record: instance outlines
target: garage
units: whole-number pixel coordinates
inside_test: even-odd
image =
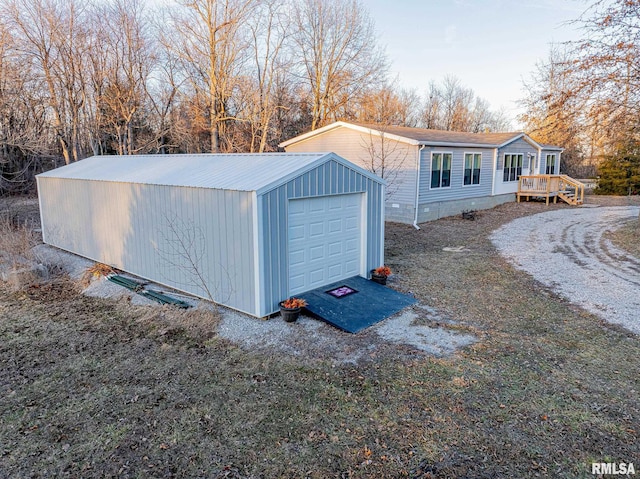
[[[289,239],[289,281],[291,294],[299,294],[335,281],[358,275],[366,275],[365,266],[361,261],[362,223],[362,193],[343,195],[337,195],[291,200],[289,204],[288,221]]]
[[[212,301],[257,317],[264,317],[277,312],[280,300],[352,276],[367,276],[367,272],[383,263],[384,223],[384,180],[332,153],[272,153],[267,154],[233,154],[96,156],[38,175],[37,180],[44,240],[48,244],[114,267],[145,279]]]

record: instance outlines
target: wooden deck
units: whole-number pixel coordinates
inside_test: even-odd
[[[532,197],[545,198],[547,206],[552,197],[555,204],[558,198],[571,205],[579,205],[584,203],[584,184],[566,175],[528,175],[526,176],[520,176],[516,195],[518,203],[522,197],[528,199]]]

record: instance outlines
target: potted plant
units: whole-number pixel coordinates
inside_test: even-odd
[[[280,303],[280,313],[283,319],[287,322],[294,322],[298,319],[301,309],[307,305],[306,299],[292,297]]]
[[[371,270],[371,279],[379,284],[386,285],[387,277],[391,275],[392,273],[391,269],[387,266],[384,265]]]

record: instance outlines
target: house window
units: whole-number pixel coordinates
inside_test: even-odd
[[[431,172],[431,188],[450,187],[452,155],[451,153],[436,153],[432,153]]]
[[[556,155],[554,154],[547,154],[546,157],[546,174],[555,174]]]
[[[463,185],[478,185],[480,182],[481,158],[481,153],[466,153],[464,161],[464,176]]]
[[[506,182],[513,181],[517,181],[522,173],[523,158],[523,154],[505,154],[504,158],[503,181]]]

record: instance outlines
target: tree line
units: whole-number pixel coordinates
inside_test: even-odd
[[[374,24],[361,0],[175,0],[162,6],[142,0],[5,0],[0,9],[0,191],[20,191],[36,170],[79,160],[93,154],[122,154],[275,151],[280,141],[337,120],[467,131],[501,131],[509,125],[503,112],[496,112],[457,79],[449,76],[439,83],[429,82],[426,95],[400,88],[389,76],[389,61],[377,39]]]
[[[565,170],[578,176],[596,173],[600,176],[598,191],[607,194],[640,194],[640,0],[595,0],[573,24],[582,32],[582,39],[552,46],[547,60],[539,63],[530,80],[525,83],[526,91],[522,104],[526,112],[520,119],[535,139],[545,143],[553,143],[567,148],[562,157]]]

